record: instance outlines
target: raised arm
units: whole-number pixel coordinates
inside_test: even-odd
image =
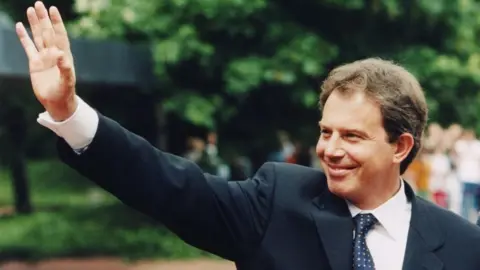
[[[33,38],[33,42],[22,23],[16,23],[16,31],[28,58],[31,81],[34,94],[47,111],[40,115],[38,121],[52,130],[60,137],[58,146],[61,159],[67,164],[117,197],[126,204],[162,222],[187,242],[197,247],[231,260],[235,260],[247,254],[261,239],[269,220],[275,183],[274,164],[265,164],[252,179],[238,182],[230,182],[210,175],[206,175],[193,163],[179,157],[159,151],[142,138],[128,131],[112,120],[99,114],[79,98],[75,92],[75,71],[68,36],[58,10],[54,6],[47,10],[42,2],[37,1],[34,7],[27,8],[27,16],[31,27]]]
[[[127,205],[160,221],[189,244],[231,260],[241,257],[258,244],[268,223],[273,195],[275,179],[273,164],[265,164],[252,179],[230,183],[224,179],[203,173],[197,165],[183,158],[163,152],[155,148],[142,138],[128,131],[109,118],[99,115],[98,129],[88,149],[81,154],[75,153],[65,140],[60,139],[58,145],[60,156],[64,162],[114,195]]]

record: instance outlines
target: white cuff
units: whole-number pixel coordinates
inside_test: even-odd
[[[99,119],[97,112],[80,98],[81,97],[76,96],[78,106],[74,114],[67,119],[61,122],[57,122],[46,112],[40,113],[36,121],[40,124],[48,128],[64,139],[70,146],[74,150],[79,150],[88,146],[92,141],[97,131]]]

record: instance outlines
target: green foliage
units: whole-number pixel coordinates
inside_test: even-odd
[[[101,190],[69,168],[57,161],[29,162],[29,173],[31,185],[32,199],[35,210],[34,214],[22,216],[8,216],[0,217],[0,260],[34,260],[63,257],[114,256],[119,256],[128,259],[161,258],[167,259],[196,257],[201,256],[212,256],[186,244],[164,227],[145,216],[123,205],[110,195]],[[4,171],[0,171],[0,207],[12,204],[10,179]]]
[[[151,42],[151,46],[156,64],[156,71],[162,84],[161,90],[164,96],[165,109],[178,113],[193,123],[213,128],[218,121],[227,121],[237,112],[236,108],[246,101],[251,92],[260,89],[266,84],[288,85],[296,93],[309,93],[308,78],[324,72],[324,66],[336,56],[336,48],[317,35],[293,21],[281,7],[264,0],[246,1],[242,0],[230,1],[209,0],[196,2],[180,0],[158,1],[128,1],[111,1],[111,6],[103,5],[104,1],[76,1],[76,10],[83,15],[77,22],[71,25],[71,29],[74,34],[98,38],[125,38]],[[311,99],[295,99],[299,105],[312,105]],[[186,65],[195,68],[181,69]],[[201,74],[202,79],[196,80],[197,75]]]
[[[207,254],[190,246],[183,242],[165,228],[130,210],[122,205],[115,204],[96,207],[63,206],[51,211],[40,211],[28,216],[22,216],[0,219],[0,228],[3,232],[0,236],[0,260],[10,260],[14,259],[31,260],[64,257],[115,256],[131,259],[162,258],[167,259],[199,257]]]
[[[268,1],[264,0],[219,0],[197,1],[175,0],[118,0],[114,1],[94,0],[76,0],[76,9],[81,18],[70,26],[74,34],[96,38],[113,38],[150,43],[156,63],[156,70],[161,83],[160,87],[166,108],[196,124],[212,127],[217,123],[226,123],[241,112],[240,107],[248,106],[256,92],[267,89],[287,87],[291,90],[282,92],[290,101],[288,108],[303,108],[313,112],[316,106],[317,78],[325,76],[329,68],[340,63],[371,56],[379,56],[392,59],[407,67],[417,75],[425,89],[431,108],[431,119],[446,124],[456,121],[480,129],[477,98],[480,81],[480,52],[477,38],[480,33],[480,4],[473,0],[444,0],[432,1],[396,0],[374,1],[352,0],[330,0],[326,1],[306,0],[299,5],[283,0]]]

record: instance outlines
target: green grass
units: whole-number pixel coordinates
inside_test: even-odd
[[[0,218],[0,261],[16,259],[25,260],[36,260],[63,257],[118,256],[127,259],[136,259],[159,258],[167,259],[190,258],[206,256],[214,257],[184,243],[163,227],[145,216],[124,206],[109,194],[100,189],[59,162],[55,161],[29,162],[28,170],[30,189],[34,213],[27,215],[4,216]],[[0,207],[13,205],[11,182],[6,171],[0,171]]]

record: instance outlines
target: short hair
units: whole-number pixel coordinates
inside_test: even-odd
[[[338,91],[343,94],[348,94],[358,90],[364,92],[369,99],[379,104],[383,120],[383,125],[388,137],[387,139],[390,144],[397,141],[400,135],[404,133],[410,133],[414,139],[414,145],[408,155],[400,165],[400,174],[403,174],[414,159],[422,145],[422,140],[428,116],[428,109],[424,93],[417,79],[409,72],[404,68],[390,61],[377,58],[369,58],[339,66],[331,71],[321,87],[320,102],[320,109],[322,110],[327,100],[333,91]]]

